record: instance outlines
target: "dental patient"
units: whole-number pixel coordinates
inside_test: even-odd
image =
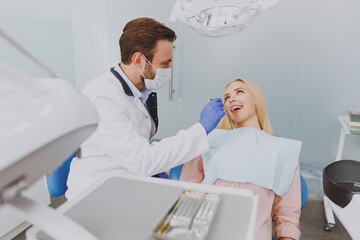
[[[206,153],[183,165],[180,180],[185,181],[248,189],[258,196],[258,207],[254,240],[272,239],[272,220],[275,220],[275,233],[276,239],[300,239],[300,227],[299,222],[301,203],[301,191],[298,161],[302,142],[273,136],[271,125],[267,115],[265,103],[261,92],[257,85],[249,80],[235,79],[226,86],[224,97],[225,115],[216,129],[208,135],[210,150]]]

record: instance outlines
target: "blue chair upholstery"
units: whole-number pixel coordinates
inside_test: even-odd
[[[305,205],[308,197],[308,190],[307,185],[305,181],[305,180],[301,174],[300,173],[301,187],[301,208],[302,210]],[[182,169],[183,165],[184,164],[180,165],[171,169],[169,173],[169,179],[178,180],[180,176]]]
[[[180,165],[171,169],[169,173],[169,179],[178,180],[180,176],[183,166],[183,164]]]
[[[62,195],[66,192],[68,188],[66,184],[67,182],[71,162],[76,155],[76,153],[74,153],[59,167],[58,167],[56,171],[52,172],[49,176],[46,176],[46,182],[49,194],[53,197],[57,197]],[[168,177],[167,173],[163,172],[152,176],[154,177],[163,178],[167,179]],[[179,176],[180,176],[181,171],[180,169]]]
[[[300,173],[301,187],[301,209],[303,209],[307,201],[308,195],[308,190],[306,182],[302,175]]]
[[[75,153],[69,157],[61,166],[57,168],[57,170],[53,172],[48,176],[46,176],[46,182],[49,194],[53,197],[57,197],[62,195],[65,194],[66,190],[68,189],[67,185],[66,185],[70,167],[71,162],[74,157],[76,157],[76,153]]]

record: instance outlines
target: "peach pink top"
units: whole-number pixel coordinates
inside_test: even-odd
[[[301,204],[301,192],[299,166],[298,166],[295,171],[292,183],[289,191],[283,199],[271,190],[248,182],[234,182],[217,179],[214,185],[248,189],[258,196],[258,206],[254,240],[264,240],[272,238],[272,220],[275,220],[275,231],[276,239],[283,237],[289,237],[298,240],[301,234],[299,221]],[[203,165],[201,156],[184,164],[179,180],[200,183],[203,181],[204,175]]]

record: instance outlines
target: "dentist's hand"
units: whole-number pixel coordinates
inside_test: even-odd
[[[224,106],[221,99],[219,98],[215,98],[204,107],[201,113],[199,122],[204,128],[207,134],[209,134],[218,124],[220,120],[225,114],[224,110]]]

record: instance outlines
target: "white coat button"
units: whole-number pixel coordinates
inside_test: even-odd
[[[145,117],[148,118],[148,116]]]

